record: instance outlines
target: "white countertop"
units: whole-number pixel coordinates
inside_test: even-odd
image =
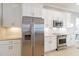
[[[70,33],[51,33],[54,35],[68,35]]]

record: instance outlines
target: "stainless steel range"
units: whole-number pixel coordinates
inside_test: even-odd
[[[57,49],[55,50],[59,50],[67,47],[66,43],[66,39],[67,35],[58,35],[57,38]]]

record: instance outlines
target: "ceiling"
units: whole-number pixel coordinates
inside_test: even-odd
[[[43,5],[48,6],[50,6],[48,7],[55,8],[62,9],[62,10],[74,12],[79,13],[79,5],[78,5],[75,3],[47,3]]]

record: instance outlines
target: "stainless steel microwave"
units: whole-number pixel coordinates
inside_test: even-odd
[[[62,28],[63,26],[63,21],[55,20],[53,20],[53,27],[58,28]]]

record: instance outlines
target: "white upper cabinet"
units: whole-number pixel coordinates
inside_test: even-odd
[[[22,11],[21,8],[22,10],[21,5],[22,4],[17,3],[19,4],[15,3],[11,3],[13,4],[8,3],[4,3],[3,6],[3,26],[10,27],[14,26],[17,27],[21,26],[21,22],[22,16],[21,18],[22,13],[21,15]]]
[[[26,3],[22,4],[22,16],[32,16],[32,8],[31,3]]]
[[[53,25],[52,24],[53,20],[52,22],[53,18],[53,15],[51,10],[47,9],[43,9],[42,12],[42,18],[44,18],[45,27],[50,27],[51,29]]]
[[[26,16],[39,17],[43,17],[41,16],[42,12],[42,4],[38,4],[34,3],[36,4],[30,3],[26,3],[22,4],[23,9],[22,7],[23,11],[22,9],[22,16]]]
[[[63,20],[62,13],[61,11],[53,10],[54,9],[49,9],[43,8],[42,11],[42,18],[46,19],[45,20],[44,22],[45,22],[46,27],[53,28],[53,20],[55,19],[59,20],[57,19],[62,20]]]
[[[69,24],[71,28],[73,25],[71,21],[71,13],[63,11],[55,10],[56,9],[51,9],[43,8],[42,11],[42,18],[46,19],[45,20],[44,23],[45,21],[45,26],[51,28],[53,28],[53,20],[60,20],[64,23],[63,24],[64,29],[65,27],[69,27]]]
[[[2,17],[1,19],[2,14],[1,9],[2,11],[1,2],[0,4],[0,25],[1,27],[1,23]]]
[[[33,7],[32,8],[34,13],[33,16],[36,17],[42,17],[42,4],[33,4]]]

